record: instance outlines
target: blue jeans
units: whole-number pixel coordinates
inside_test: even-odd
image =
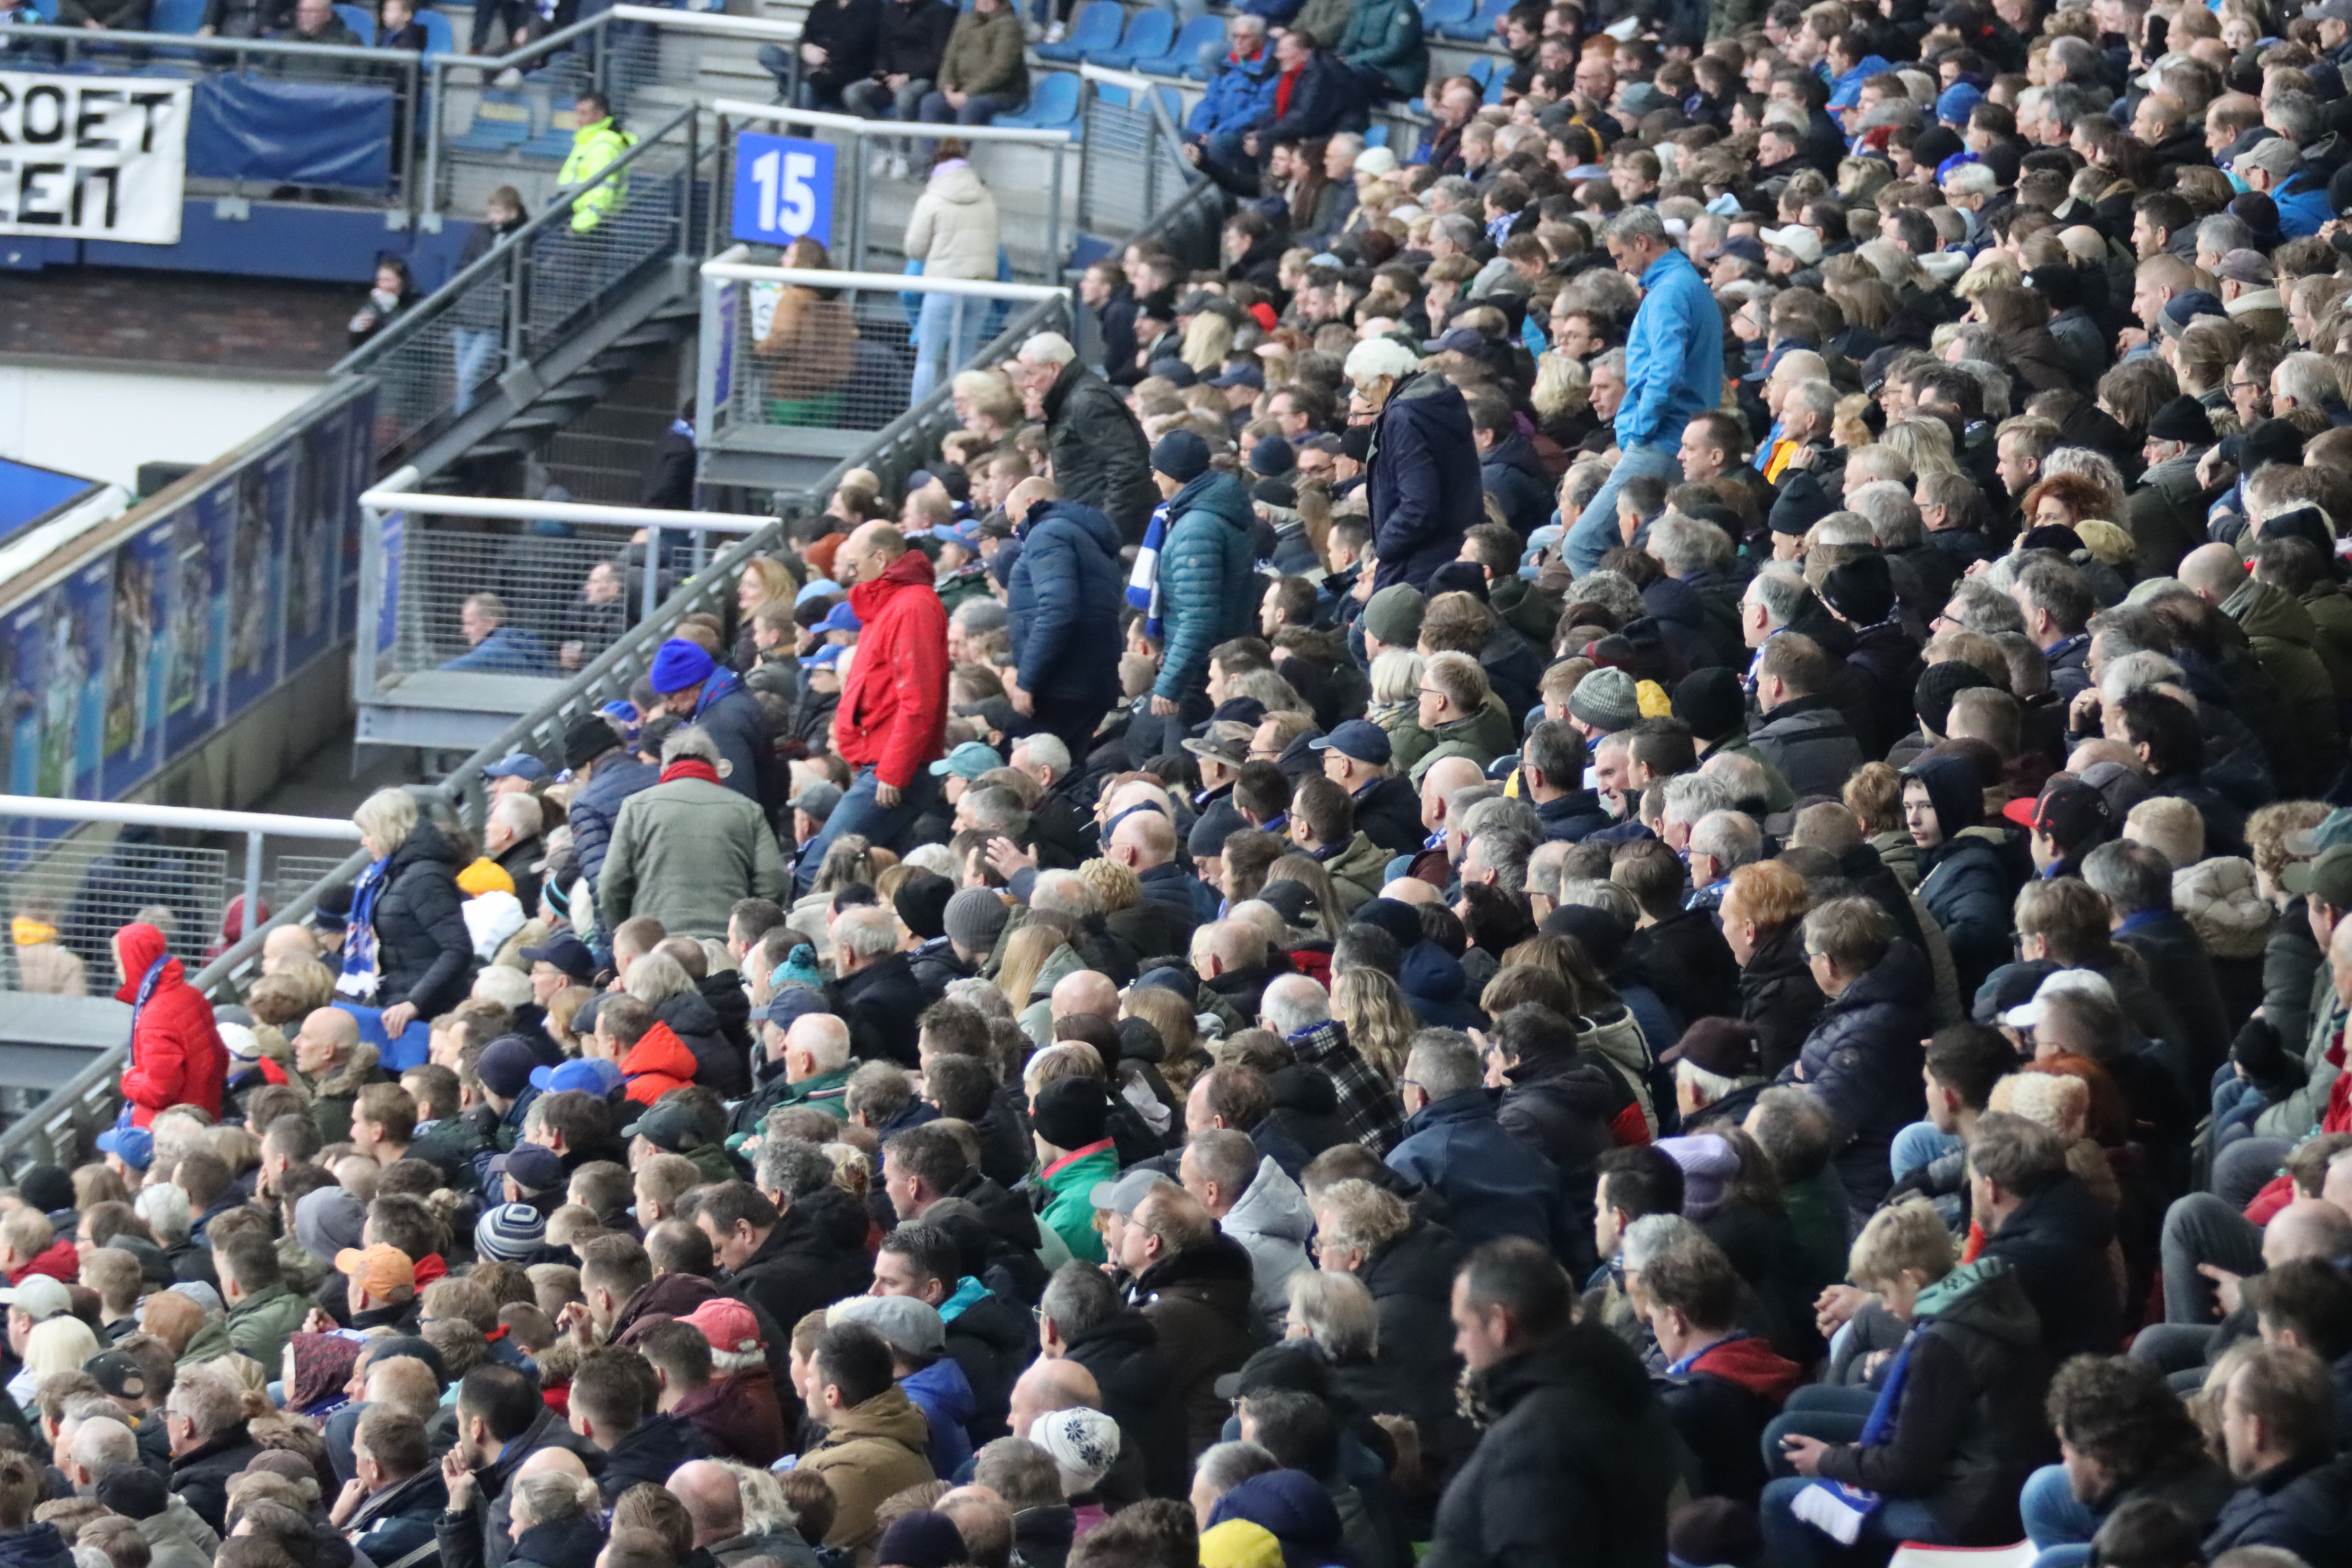
[[[1952,1544],[1951,1538],[1926,1503],[1914,1500],[1886,1499],[1864,1522],[1855,1546],[1846,1549],[1791,1512],[1795,1498],[1814,1483],[1793,1476],[1767,1483],[1759,1507],[1767,1560],[1775,1568],[1827,1568],[1853,1560],[1885,1562],[1895,1547],[1909,1540],[1927,1544]]]
[[[933,90],[924,96],[918,110],[921,121],[935,123],[951,123],[967,126],[990,124],[997,115],[1017,109],[1022,101],[1009,95],[971,93],[961,107],[950,106],[943,91]]]
[[[1963,1142],[1958,1136],[1941,1132],[1929,1121],[1923,1121],[1905,1127],[1895,1134],[1890,1148],[1890,1165],[1893,1180],[1899,1184],[1907,1177],[1931,1165],[1937,1160],[1961,1147]]]
[[[461,415],[469,410],[477,389],[483,382],[499,346],[499,335],[497,331],[459,327],[453,330],[452,335],[456,384],[455,412]]]
[[[919,768],[895,807],[883,807],[875,797],[878,780],[873,767],[862,768],[814,840],[804,850],[795,878],[795,896],[809,893],[830,844],[844,834],[861,834],[874,845],[896,850],[902,847],[905,837],[937,793],[937,782],[925,767]]]
[[[2049,1465],[2035,1470],[2020,1493],[2021,1515],[2027,1536],[2041,1552],[2033,1568],[2081,1568],[2089,1559],[2090,1544],[2104,1518],[2104,1512],[2076,1500],[2063,1465]]]
[[[920,403],[929,393],[960,371],[977,353],[993,302],[985,299],[940,293],[924,294],[915,335],[916,361],[910,391],[910,405]]]
[[[1652,440],[1625,450],[1601,489],[1570,530],[1563,554],[1573,574],[1580,576],[1597,568],[1603,555],[1623,542],[1617,523],[1617,497],[1626,482],[1636,478],[1678,478],[1682,470],[1679,453],[1680,431],[1661,431]]]

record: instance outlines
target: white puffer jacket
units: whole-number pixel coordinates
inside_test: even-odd
[[[910,215],[902,254],[923,262],[923,277],[981,280],[996,279],[1000,226],[996,205],[988,188],[968,163],[953,159],[936,169]]]
[[[2174,873],[2173,894],[2176,910],[2189,921],[2215,960],[2260,958],[2275,920],[2275,911],[2257,889],[2255,868],[2243,858],[2213,857]]]

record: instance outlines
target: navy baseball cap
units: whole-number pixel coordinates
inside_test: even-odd
[[[562,1188],[565,1179],[560,1156],[553,1151],[538,1144],[521,1143],[507,1153],[496,1156],[488,1166],[489,1176],[512,1175],[520,1187],[527,1193],[544,1193]]]
[[[543,945],[523,948],[521,955],[527,963],[547,962],[572,979],[584,984],[593,982],[598,967],[593,953],[579,937],[569,931],[558,931]]]
[[[1376,723],[1361,719],[1342,723],[1328,735],[1309,741],[1309,748],[1316,751],[1335,750],[1352,760],[1384,766],[1391,760],[1392,747],[1389,735]]]

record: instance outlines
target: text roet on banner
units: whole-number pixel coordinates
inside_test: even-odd
[[[0,70],[0,234],[176,245],[180,232],[191,85],[164,79],[68,76]]]

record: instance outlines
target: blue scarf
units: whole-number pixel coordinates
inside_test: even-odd
[[[1854,1543],[1865,1521],[1882,1506],[1885,1499],[1879,1494],[1826,1479],[1817,1479],[1793,1500],[1791,1512],[1846,1546]],[[1885,1443],[1895,1422],[1906,1380],[1908,1357],[1918,1336],[1915,1328],[1895,1354],[1855,1446],[1865,1447]]]
[[[1168,528],[1168,505],[1163,501],[1150,515],[1125,595],[1127,604],[1145,613],[1145,635],[1156,639],[1163,636],[1163,620],[1158,573],[1158,557],[1164,545]]]
[[[342,968],[334,986],[337,994],[362,1003],[372,1001],[381,982],[378,941],[373,923],[373,908],[388,882],[389,855],[374,862],[362,874],[354,889],[343,952]]]
[[[698,722],[712,703],[740,683],[740,677],[730,669],[719,668],[705,681],[694,711],[693,719]]]

